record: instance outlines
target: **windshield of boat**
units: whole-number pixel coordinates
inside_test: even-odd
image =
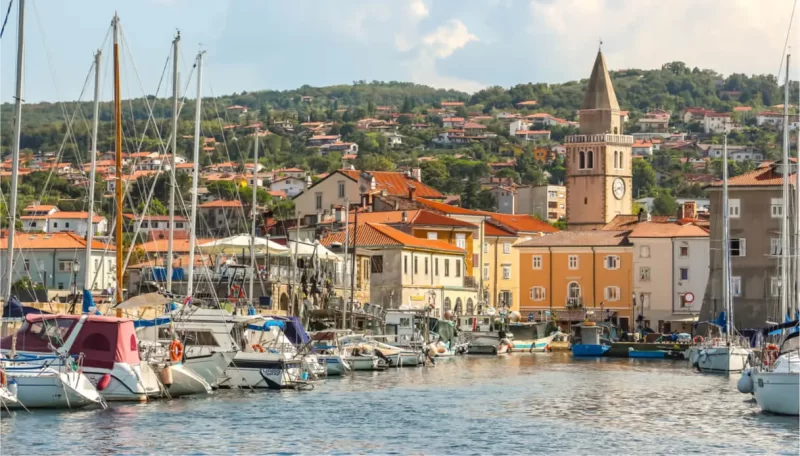
[[[31,323],[29,331],[30,334],[42,340],[50,343],[57,348],[61,346],[69,330],[75,322],[75,320],[55,319],[43,320]]]
[[[535,325],[511,325],[509,329],[515,340],[533,340],[539,338],[544,336],[539,334]]]
[[[786,353],[800,350],[800,333],[794,332],[788,336],[784,341],[780,349],[780,354],[784,354]]]

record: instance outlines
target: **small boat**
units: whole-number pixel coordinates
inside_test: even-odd
[[[107,401],[145,401],[148,396],[159,396],[160,388],[156,375],[147,363],[140,360],[138,344],[132,319],[93,315],[39,315],[29,314],[17,334],[0,338],[0,349],[7,357],[12,353],[31,357],[52,356],[54,346],[58,355],[50,366],[55,367],[65,363],[72,363],[72,358],[63,356],[68,354],[75,358],[82,357],[83,373]]]
[[[13,380],[9,381],[3,368],[0,366],[0,410],[19,406],[20,403],[17,397],[18,389],[17,383]]]
[[[142,357],[150,366],[158,376],[161,383],[165,387],[164,395],[170,397],[178,397],[199,394],[209,394],[212,390],[211,385],[200,375],[189,368],[181,362],[184,350],[183,345],[177,340],[173,340],[167,349],[162,343],[140,342],[140,353]]]
[[[604,332],[605,326],[599,326],[594,322],[587,322],[573,326],[573,333],[571,347],[573,357],[600,357],[605,355],[611,349],[610,342],[602,337]]]
[[[547,335],[549,322],[536,322],[534,323],[517,323],[509,325],[508,330],[513,335],[512,340],[513,351],[518,352],[520,351],[525,352],[541,353],[550,350],[550,345],[555,338],[560,334],[556,328],[550,335]]]
[[[421,350],[417,351],[398,347],[366,337],[360,334],[352,334],[346,336],[340,337],[339,341],[343,345],[355,345],[360,348],[360,352],[373,353],[384,360],[391,367],[414,367],[424,365],[424,355]]]
[[[9,405],[9,408],[61,408],[76,409],[92,405],[104,405],[103,399],[87,377],[78,370],[73,363],[67,362],[52,363],[59,358],[53,355],[44,357],[23,357],[25,361],[18,359],[0,358],[0,363],[9,382],[14,382],[17,390],[16,397],[19,403]]]
[[[768,346],[762,353],[762,366],[755,367],[748,372],[743,373],[743,378],[740,382],[739,390],[743,392],[752,392],[758,404],[765,412],[784,415],[798,416],[800,412],[800,333],[796,330],[787,335],[779,347]],[[749,388],[745,391],[741,386],[742,380],[749,381]],[[749,379],[745,378],[748,373]]]
[[[319,361],[325,367],[327,376],[340,376],[351,370],[351,367],[339,350],[337,333],[333,331],[324,331],[311,334],[308,346],[310,351],[318,357]]]
[[[666,358],[667,352],[662,350],[635,350],[632,346],[628,350],[628,358],[649,359],[662,359]]]

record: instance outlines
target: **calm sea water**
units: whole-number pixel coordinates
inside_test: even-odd
[[[186,453],[207,454],[252,453],[535,454],[613,454],[694,453],[711,454],[798,453],[800,425],[797,418],[765,415],[749,397],[735,391],[737,377],[695,374],[684,362],[656,360],[573,360],[566,352],[547,355],[515,355],[504,357],[461,357],[440,361],[435,368],[406,368],[377,373],[359,373],[318,383],[314,391],[299,392],[247,391],[220,391],[208,397],[138,404],[113,404],[106,410],[18,413],[1,417],[1,454],[51,454]]]

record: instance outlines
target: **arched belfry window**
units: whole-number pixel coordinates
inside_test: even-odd
[[[581,151],[579,153],[579,169],[585,169],[586,167],[586,161],[585,152]]]
[[[616,169],[618,168],[618,153],[619,152],[615,151],[613,153],[613,168]]]
[[[593,169],[593,152],[591,151],[590,150],[587,154],[587,168],[592,169]]]

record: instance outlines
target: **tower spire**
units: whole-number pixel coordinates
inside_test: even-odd
[[[599,49],[594,64],[587,89],[581,108],[582,110],[595,109],[614,109],[619,110],[619,106],[603,54],[601,49]],[[599,46],[602,47],[602,39]]]

